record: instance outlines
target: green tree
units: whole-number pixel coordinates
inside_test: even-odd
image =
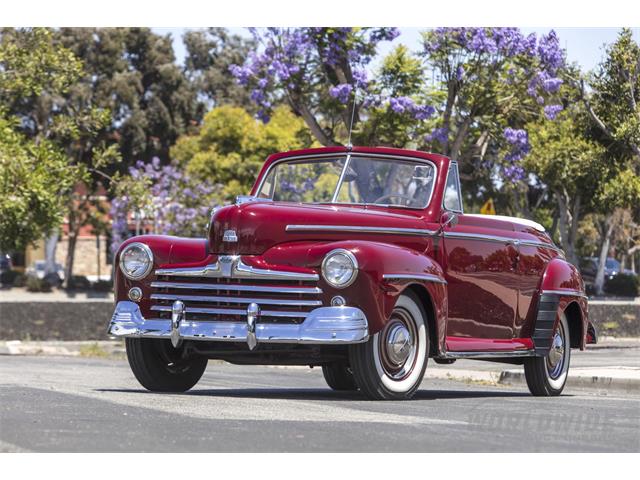
[[[38,143],[31,141],[16,131],[15,121],[0,117],[0,251],[5,252],[19,251],[57,229],[62,221],[66,205],[65,195],[73,184],[74,175],[70,170],[64,153],[47,139]]]
[[[630,29],[623,29],[614,43],[607,48],[605,58],[593,74],[576,82],[580,90],[582,102],[591,120],[593,128],[589,135],[607,149],[605,161],[608,173],[602,180],[601,187],[595,196],[601,220],[598,225],[601,235],[601,245],[599,257],[599,266],[596,278],[596,291],[602,294],[604,283],[604,265],[610,249],[612,236],[616,225],[614,211],[618,209],[631,209],[634,219],[640,218],[640,109],[637,100],[640,95],[640,47],[633,39]]]
[[[559,240],[570,262],[578,266],[579,261],[576,247],[580,222],[585,214],[593,212],[597,205],[593,201],[600,187],[600,182],[607,177],[604,160],[605,148],[587,137],[588,124],[583,111],[578,107],[574,107],[560,114],[559,118],[553,122],[548,120],[528,126],[532,148],[531,153],[524,159],[523,166],[529,173],[534,173],[542,185],[545,193],[553,199],[555,213],[553,217],[558,220]]]
[[[76,80],[81,70],[81,65],[69,50],[54,46],[51,41],[51,30],[37,28],[28,30],[3,29],[0,33],[0,249],[4,251],[20,250],[58,228],[64,215],[66,198],[77,177],[77,171],[68,164],[64,151],[47,136],[48,126],[39,110],[34,109],[30,115],[16,116],[15,112],[20,110],[23,105],[32,103],[47,90],[58,96],[64,94]],[[26,125],[37,133],[30,138],[19,131]]]
[[[285,107],[276,108],[270,122],[266,125],[256,120],[242,108],[229,106],[221,106],[213,109],[205,117],[198,134],[181,137],[171,151],[171,156],[193,176],[222,186],[219,202],[231,201],[236,195],[248,193],[267,155],[281,151],[312,146],[314,142],[303,121],[294,115]]]
[[[4,82],[12,85],[2,91],[2,103],[8,115],[16,119],[14,123],[23,136],[40,146],[45,141],[66,157],[67,165],[66,171],[71,177],[70,183],[60,182],[68,188],[61,190],[56,186],[49,187],[59,194],[66,203],[65,213],[68,221],[69,246],[65,266],[67,282],[72,276],[76,242],[81,226],[91,224],[98,228],[104,223],[100,220],[105,214],[95,196],[101,181],[106,177],[102,169],[120,158],[114,145],[107,145],[103,134],[111,123],[110,110],[92,103],[81,84],[84,73],[81,62],[70,50],[56,41],[56,32],[49,29],[17,30],[3,28],[1,37],[4,53],[3,71],[8,74]],[[49,229],[46,245],[53,244],[54,248],[45,248],[48,269],[53,268],[53,259],[58,231]],[[47,74],[42,74],[42,62],[49,69]],[[32,56],[37,63],[33,64]]]
[[[70,50],[83,62],[84,74],[72,88],[68,100],[101,109],[108,109],[111,113],[110,122],[99,137],[110,143],[116,143],[123,159],[121,171],[141,160],[148,161],[157,156],[166,164],[169,160],[169,150],[179,136],[187,132],[197,124],[202,117],[204,106],[198,101],[196,88],[176,63],[170,35],[157,35],[148,28],[62,28],[56,33],[55,40]]]
[[[230,74],[229,69],[232,64],[243,64],[249,52],[254,46],[254,42],[237,35],[231,35],[225,28],[209,28],[205,30],[189,31],[184,34],[183,39],[187,52],[185,60],[185,72],[188,79],[201,96],[205,97],[214,106],[228,105],[240,106],[254,113],[255,106],[251,101],[249,94],[246,89],[240,86]]]

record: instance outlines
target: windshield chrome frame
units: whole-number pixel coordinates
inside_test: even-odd
[[[331,201],[319,202],[298,202],[280,201],[284,203],[299,203],[311,205],[332,205],[355,206],[367,206],[397,208],[416,210],[424,210],[430,206],[433,196],[438,173],[438,169],[434,162],[430,160],[418,157],[371,153],[351,152],[337,153],[314,154],[284,157],[273,162],[264,174],[258,186],[255,191],[258,197],[266,180],[274,167],[286,162],[308,159],[312,161],[316,159],[320,161],[324,159],[333,157],[339,159],[346,156],[344,165]],[[337,202],[336,194],[338,193],[349,162],[353,156],[357,157],[386,159],[391,160],[396,160],[427,164],[431,166],[434,172],[433,179],[428,198],[424,206],[420,207],[415,207],[393,204],[363,203],[343,202]],[[265,200],[273,200],[265,198]]]

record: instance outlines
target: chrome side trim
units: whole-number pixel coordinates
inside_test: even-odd
[[[515,245],[547,248],[555,250],[564,255],[564,253],[560,248],[555,245],[539,241],[531,240],[525,240],[517,238],[507,237],[495,235],[480,234],[463,232],[444,232],[444,237],[446,238],[478,240],[489,241],[500,243],[510,243]]]
[[[400,235],[432,236],[438,233],[434,230],[390,227],[362,226],[326,225],[287,225],[285,230],[288,232],[307,231],[330,232],[334,232],[338,233],[343,232],[372,233]]]
[[[367,318],[359,308],[343,307],[322,307],[312,310],[301,324],[259,323],[259,317],[255,323],[255,340],[259,343],[310,344],[350,344],[366,342],[369,337]],[[127,301],[121,301],[117,304],[108,329],[109,334],[116,337],[141,337],[169,339],[172,331],[171,319],[144,319],[137,304]],[[248,338],[248,322],[210,321],[189,321],[188,316],[180,321],[175,336],[182,340],[222,341],[233,342],[246,342]],[[247,314],[247,310],[241,310],[243,315]],[[267,315],[264,311],[260,315]]]
[[[542,290],[540,294],[543,295],[548,294],[552,295],[573,296],[588,298],[588,297],[585,293],[575,290]]]
[[[398,273],[396,274],[383,274],[383,280],[417,280],[431,282],[436,283],[447,284],[447,281],[435,275],[429,274],[419,274],[421,273],[413,274]]]
[[[243,298],[212,296],[188,295],[182,295],[160,294],[154,293],[149,297],[153,300],[177,300],[203,302],[221,302],[235,304],[248,304],[255,303],[259,305],[277,305],[300,306],[322,306],[321,300],[303,300],[281,299],[253,298]]]
[[[443,234],[445,238],[463,239],[478,240],[489,241],[501,243],[514,243],[516,239],[507,237],[491,235],[480,234],[461,232],[444,232]]]
[[[280,287],[249,285],[213,284],[187,283],[158,281],[150,283],[152,288],[165,288],[186,289],[201,290],[251,292],[274,293],[297,294],[320,294],[324,292],[320,287],[294,287],[284,286]]]
[[[278,280],[317,281],[320,277],[316,274],[312,274],[259,268],[244,264],[239,256],[231,255],[221,255],[216,263],[200,267],[173,268],[157,269],[155,275],[170,276],[203,277],[212,278],[248,278]]]
[[[452,359],[475,358],[502,358],[525,357],[530,357],[535,356],[535,350],[531,349],[525,350],[501,351],[474,351],[452,352],[446,352],[438,358]]]
[[[187,313],[205,314],[218,315],[246,315],[246,310],[236,309],[214,308],[208,308],[186,307],[184,311]],[[304,318],[309,314],[305,312],[275,311],[261,310],[261,316],[267,316],[287,318]],[[152,311],[157,311],[166,312],[171,311],[172,306],[167,306],[153,305],[151,308]]]

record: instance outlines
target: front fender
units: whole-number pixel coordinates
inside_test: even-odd
[[[142,235],[129,238],[121,244],[114,258],[114,289],[116,302],[128,300],[127,293],[134,285],[141,288],[144,296],[140,304],[141,311],[145,315],[149,315],[151,289],[150,285],[155,279],[155,269],[171,266],[184,266],[205,263],[210,256],[207,252],[207,239],[195,239],[171,236],[153,235]],[[125,247],[134,242],[146,244],[151,249],[154,259],[154,263],[151,273],[142,280],[134,281],[129,279],[123,275],[119,265],[120,254]]]
[[[432,310],[439,346],[444,344],[447,303],[446,283],[442,269],[439,264],[429,257],[410,249],[385,243],[365,241],[338,241],[336,242],[298,242],[279,245],[265,252],[264,257],[269,264],[283,264],[311,268],[320,272],[322,261],[329,252],[339,248],[351,251],[358,261],[359,273],[353,284],[345,288],[339,289],[327,284],[321,276],[320,285],[324,293],[323,303],[330,304],[331,298],[337,295],[344,296],[348,305],[358,307],[367,315],[370,333],[375,333],[381,330],[387,322],[398,297],[405,289],[413,285],[419,286],[420,299],[428,310]]]

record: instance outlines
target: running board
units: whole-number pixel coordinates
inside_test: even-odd
[[[497,351],[466,351],[446,352],[442,355],[441,355],[436,358],[449,359],[467,359],[471,358],[486,359],[504,358],[527,357],[532,357],[537,355],[534,349],[529,349],[527,350]]]

